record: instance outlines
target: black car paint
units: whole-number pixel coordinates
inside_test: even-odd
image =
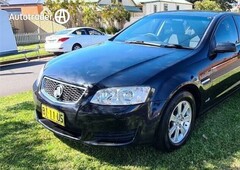
[[[202,113],[232,92],[240,88],[240,72],[235,73],[231,72],[232,68],[240,69],[239,45],[237,45],[237,52],[212,54],[211,41],[217,24],[225,17],[234,15],[230,13],[210,13],[202,13],[214,18],[213,19],[200,45],[195,49],[180,49],[156,47],[134,44],[128,44],[120,42],[109,41],[105,43],[63,55],[49,62],[46,66],[44,71],[44,75],[65,82],[77,85],[81,85],[88,88],[88,93],[78,104],[64,104],[54,103],[39,92],[39,87],[35,83],[33,87],[36,106],[37,119],[41,122],[41,103],[46,104],[66,114],[66,127],[62,129],[73,134],[81,132],[77,138],[89,144],[98,145],[112,145],[116,146],[139,142],[149,142],[153,141],[155,132],[164,110],[172,96],[182,89],[186,89],[193,93],[197,102],[198,108],[198,113]],[[135,86],[138,85],[150,85],[152,89],[151,93],[146,103],[132,106],[104,106],[91,104],[90,101],[94,94],[100,89],[110,87]],[[96,139],[95,133],[105,133],[106,136],[113,134],[123,133],[129,131],[134,131],[135,133],[132,140],[120,143],[112,141],[107,142],[101,139]],[[230,74],[226,81],[214,82],[219,78],[227,74]],[[192,13],[192,15],[201,15],[201,12]],[[203,82],[209,78],[213,81]],[[169,15],[174,14],[169,11]]]

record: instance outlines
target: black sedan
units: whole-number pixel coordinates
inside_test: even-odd
[[[165,151],[171,151],[180,147],[187,141],[194,126],[196,117],[218,103],[232,93],[237,91],[240,87],[240,15],[229,13],[190,11],[174,11],[168,12],[156,13],[145,17],[119,33],[106,42],[102,44],[82,49],[63,55],[52,60],[45,65],[33,86],[34,97],[36,108],[36,117],[39,123],[56,134],[91,145],[114,146],[151,142],[158,148]]]

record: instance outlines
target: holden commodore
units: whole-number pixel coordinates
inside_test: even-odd
[[[33,90],[36,109],[36,120],[46,128],[58,135],[92,145],[111,146],[120,146],[139,143],[151,143],[163,151],[172,151],[179,148],[187,142],[193,129],[196,117],[203,113],[240,88],[240,15],[231,13],[217,12],[185,11],[175,11],[171,12],[154,13],[139,20],[104,43],[69,53],[49,61],[43,68],[33,86]]]

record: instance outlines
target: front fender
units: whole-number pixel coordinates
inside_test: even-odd
[[[194,86],[200,91],[202,91],[201,85],[199,82],[197,77],[192,75],[188,73],[178,73],[171,77],[162,81],[158,87],[159,88],[156,88],[155,94],[153,98],[153,101],[167,101],[172,98],[173,95],[177,93],[180,89],[186,86]]]

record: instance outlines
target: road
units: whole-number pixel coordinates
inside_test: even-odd
[[[38,75],[38,74],[45,63],[51,59],[52,58],[46,58],[38,60],[33,60],[29,62],[26,62],[18,63],[0,67],[0,97],[15,94],[17,93],[31,90],[33,82],[37,79]]]

